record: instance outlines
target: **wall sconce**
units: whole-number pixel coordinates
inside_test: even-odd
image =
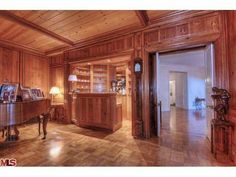
[[[52,94],[52,104],[54,102],[53,99],[55,95],[60,94],[60,89],[57,87],[55,86],[51,88],[49,93]]]

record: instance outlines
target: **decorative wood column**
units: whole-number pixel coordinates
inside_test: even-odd
[[[143,78],[142,80],[143,72],[143,61],[141,57],[142,53],[141,49],[142,37],[141,39],[142,35],[141,33],[136,33],[134,39],[134,45],[135,49],[132,58],[133,58],[131,63],[132,65],[131,72],[132,70],[132,93],[132,135],[137,138],[142,137],[144,136],[144,132],[143,115],[143,108],[142,110],[143,104]],[[139,68],[134,69],[136,68],[134,67],[140,67],[140,71],[139,72]]]
[[[71,104],[69,92],[69,86],[68,79],[70,72],[70,66],[67,59],[66,54],[64,54],[64,103],[66,119],[67,120],[66,123],[71,123]]]
[[[134,94],[135,100],[135,108],[136,106],[135,114],[135,118],[134,125],[135,123],[134,130],[135,137],[142,137],[143,135],[143,127],[142,110],[142,90],[142,72],[143,62],[141,58],[135,58],[134,61],[134,66],[133,64],[134,69],[135,79],[135,96]]]

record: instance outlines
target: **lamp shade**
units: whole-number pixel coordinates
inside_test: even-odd
[[[75,75],[69,75],[68,80],[69,81],[77,81],[77,76]]]
[[[53,87],[51,88],[49,93],[53,95],[58,94],[60,94],[60,89],[57,87]]]

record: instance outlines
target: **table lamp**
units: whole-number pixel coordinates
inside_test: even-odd
[[[75,82],[77,81],[77,76],[75,75],[69,75],[68,80],[68,81]]]
[[[72,85],[73,83],[73,82],[77,82],[78,80],[76,75],[69,75],[68,80],[68,81],[72,82]],[[73,84],[72,86],[72,94],[74,92],[73,87]]]
[[[57,87],[55,86],[51,88],[49,93],[52,94],[52,104],[53,102],[53,97],[58,94],[60,94],[60,89]]]

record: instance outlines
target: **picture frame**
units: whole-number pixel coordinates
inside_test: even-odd
[[[0,94],[0,99],[4,102],[16,102],[17,100],[17,96],[19,93],[19,84],[17,83],[4,83],[1,85]]]
[[[31,89],[28,87],[21,87],[21,96],[23,101],[31,101],[32,99]]]
[[[32,96],[33,101],[34,100],[43,99],[44,97],[44,95],[40,88],[32,88],[31,87],[30,92]]]

